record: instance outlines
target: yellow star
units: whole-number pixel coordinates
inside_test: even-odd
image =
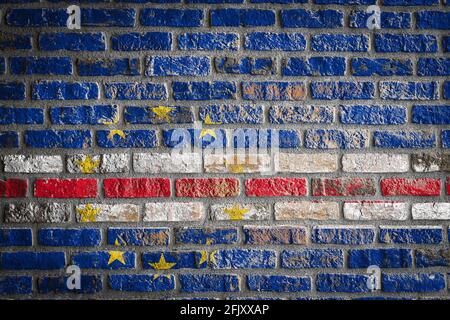
[[[123,256],[125,252],[117,251],[110,251],[108,252],[110,256],[108,261],[108,265],[110,265],[116,260],[125,265],[125,263],[124,256]]]
[[[216,262],[215,255],[217,254],[217,250],[215,250],[211,252],[210,257],[210,262],[213,264],[217,264]]]
[[[114,130],[110,130],[109,134],[108,135],[108,139],[112,140],[116,135],[120,136],[121,138],[125,138],[126,136],[123,130],[119,130],[115,129]]]
[[[175,267],[176,263],[170,263],[165,260],[164,254],[161,254],[159,261],[156,263],[149,263],[149,264],[153,269],[158,270],[166,270],[171,269],[174,265]]]
[[[213,122],[211,119],[210,115],[206,115],[205,120],[204,118],[204,123],[208,125],[220,124],[222,122]]]
[[[119,112],[116,112],[114,115],[114,117],[112,121],[108,121],[104,119],[100,119],[99,122],[99,124],[107,125],[111,125],[116,124],[119,122]]]
[[[207,135],[209,135],[215,138],[217,138],[216,133],[213,129],[202,129],[200,133],[200,136],[199,137],[201,138]]]
[[[115,246],[121,246],[121,245],[118,238],[117,238],[114,243]]]
[[[238,204],[234,204],[232,208],[225,208],[224,211],[229,217],[232,220],[243,220],[245,214],[251,210],[244,208],[242,210]]]
[[[199,266],[203,264],[203,263],[207,261],[207,251],[204,250],[200,252],[201,256],[199,262]]]
[[[96,222],[96,216],[100,213],[101,209],[99,208],[94,208],[91,204],[87,204],[83,209],[79,208],[77,208],[77,211],[78,213],[81,217],[81,222]]]
[[[240,164],[227,164],[227,167],[231,173],[244,173],[245,167],[244,165]]]
[[[94,161],[90,155],[86,155],[83,160],[77,160],[76,163],[79,167],[82,173],[86,174],[93,173],[96,168],[98,168],[99,164],[100,164],[100,160],[98,160]]]
[[[151,108],[151,111],[155,113],[157,119],[162,120],[166,120],[169,124],[170,122],[169,113],[174,109],[173,107],[159,106],[157,107],[155,107]]]

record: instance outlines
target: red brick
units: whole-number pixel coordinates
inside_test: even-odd
[[[8,198],[25,197],[27,192],[28,185],[28,181],[27,180],[19,179],[9,179],[5,180],[0,180],[0,197]]]
[[[307,194],[307,182],[305,178],[260,178],[256,179],[249,179],[245,181],[246,193],[247,196],[257,196],[261,197],[268,196],[303,196]]]
[[[97,195],[97,179],[37,179],[34,184],[34,193],[35,197],[50,198],[95,198]]]
[[[446,182],[446,189],[447,195],[450,195],[450,177],[447,177]]]
[[[381,182],[381,191],[383,196],[440,196],[440,179],[424,178],[413,179],[399,178],[390,178],[388,179],[383,179]]]
[[[374,180],[370,178],[317,178],[312,180],[312,192],[313,196],[364,196],[375,195],[376,191],[376,185]]]
[[[177,179],[176,184],[176,197],[191,197],[195,198],[210,197],[233,197],[238,195],[240,190],[239,185],[239,180],[230,178],[193,178],[189,179]]]
[[[166,178],[127,178],[119,179],[113,178],[111,179],[104,179],[103,186],[104,184],[104,196],[108,198],[136,198],[159,197],[170,197],[171,193],[170,184],[170,180]]]

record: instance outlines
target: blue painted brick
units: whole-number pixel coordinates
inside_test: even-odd
[[[246,57],[242,58],[226,57],[216,57],[214,60],[214,65],[216,72],[220,73],[229,74],[241,74],[260,75],[264,75],[275,74],[276,65],[275,64],[275,59],[269,58],[260,58]]]
[[[275,12],[271,10],[245,9],[214,9],[210,11],[211,19],[211,26],[218,27],[222,26],[229,27],[248,27],[267,26],[271,26],[275,24]]]
[[[10,107],[0,107],[0,125],[17,124],[44,124],[44,114],[43,109],[39,108],[34,108],[28,107],[24,108]]]
[[[380,228],[380,233],[379,238],[380,243],[397,244],[438,244],[442,242],[443,238],[443,232],[441,228],[425,228],[415,227],[407,228],[395,227],[397,228],[391,227],[393,228]]]
[[[6,13],[6,24],[10,26],[21,27],[61,27],[66,26],[66,23],[68,15],[65,10],[57,9],[28,9],[9,9]]]
[[[2,228],[0,231],[0,247],[15,246],[32,246],[32,229],[10,229]]]
[[[65,267],[66,261],[64,252],[26,252],[23,251],[19,252],[4,252],[0,254],[0,270],[46,270],[61,269]]]
[[[422,76],[450,76],[450,58],[419,58],[417,66],[417,75]]]
[[[450,12],[436,11],[419,11],[416,14],[417,23],[416,21],[417,29],[431,29],[450,30]]]
[[[245,40],[244,46],[246,50],[259,51],[269,51],[273,50],[280,51],[304,51],[306,47],[306,40],[303,34],[299,33],[281,33],[259,32],[254,32],[246,35]]]
[[[244,244],[254,244],[258,245],[265,244],[306,244],[306,229],[303,227],[292,226],[258,227],[249,227],[245,226],[243,230],[244,234]]]
[[[450,130],[442,130],[442,134],[441,138],[442,142],[442,147],[445,148],[450,148]],[[0,142],[1,140],[1,134],[0,136]],[[1,146],[1,142],[0,144]]]
[[[162,56],[153,56],[146,59],[145,75],[148,76],[206,76],[210,74],[210,66],[211,62],[209,57],[182,56],[178,57]]]
[[[381,76],[404,76],[413,74],[413,70],[412,61],[408,59],[393,59],[379,58],[375,59],[367,58],[352,58],[351,61],[351,69],[352,75],[357,76],[372,76],[376,75]]]
[[[375,125],[390,125],[405,124],[407,121],[407,111],[406,107],[400,106],[393,106],[385,105],[381,106],[373,105],[353,105],[351,106],[341,105],[339,115],[341,123],[348,124]]]
[[[374,147],[385,148],[433,148],[436,144],[436,137],[434,132],[422,131],[410,131],[412,132],[404,131],[376,131],[373,133],[374,143]]]
[[[280,257],[281,261],[281,267],[289,269],[318,268],[342,268],[344,263],[343,251],[338,249],[303,249],[301,250],[283,250]]]
[[[163,270],[167,268],[172,269],[205,269],[207,266],[207,251],[186,251],[182,252],[170,251],[165,251],[163,252],[158,251],[154,252],[149,252],[143,253],[142,258],[143,269]],[[164,261],[170,264],[170,266],[166,266],[159,264]]]
[[[25,84],[21,82],[0,82],[0,100],[24,100],[25,98]]]
[[[69,229],[55,228],[48,228],[44,229],[38,229],[38,243],[43,246],[80,246],[78,247],[87,246],[98,246],[101,241],[101,236],[100,229],[77,229],[73,228]]]
[[[267,148],[276,147],[285,149],[294,148],[299,148],[301,145],[301,140],[300,133],[295,130],[275,130],[271,129],[265,130],[266,129],[261,130],[235,129],[232,133],[232,139],[234,148]]]
[[[305,83],[297,81],[295,82],[279,82],[274,81],[256,82],[251,81],[247,82],[242,82],[242,99],[247,100],[280,101],[297,101],[306,99],[306,90]]]
[[[5,58],[4,57],[0,57],[0,75],[3,74],[5,74],[6,66]]]
[[[75,51],[106,51],[106,37],[104,33],[66,33],[60,32],[58,33],[41,33],[39,36],[39,46],[40,50],[45,51],[56,51],[60,50]]]
[[[275,251],[271,250],[243,249],[227,249],[223,250],[216,250],[211,253],[210,260],[210,264],[213,269],[245,269],[266,268],[273,269],[276,265],[276,255]]]
[[[106,83],[104,86],[105,92],[105,96],[107,99],[126,100],[167,100],[167,91],[166,87],[164,83],[143,83],[121,82],[115,83]]]
[[[381,29],[406,29],[411,27],[411,13],[407,12],[381,12],[380,17],[380,25]],[[371,14],[364,11],[352,11],[349,17],[349,24],[350,28],[367,28],[367,22]]]
[[[210,105],[206,106],[199,106],[199,117],[204,123],[209,124],[232,124],[236,123],[255,124],[260,124],[264,122],[263,107],[261,106],[256,106],[244,105],[240,106],[236,105]]]
[[[306,3],[309,1],[307,0],[250,0],[250,3],[264,3],[281,4],[287,4],[302,3]]]
[[[143,33],[131,32],[133,33],[117,34],[113,35],[111,38],[112,49],[116,51],[131,51],[154,50],[171,50],[172,44],[172,37],[171,33],[163,32],[149,32]]]
[[[193,293],[196,292],[240,292],[239,277],[236,275],[230,275],[208,274],[180,274],[179,277],[181,288],[180,287],[181,292]]]
[[[132,27],[135,25],[136,11],[133,9],[104,9],[82,8],[81,11],[81,26],[84,27]]]
[[[233,228],[175,228],[175,242],[178,244],[206,244],[210,245],[223,244],[233,244],[237,243],[237,229]]]
[[[124,109],[124,119],[126,123],[139,124],[143,124],[184,123],[194,123],[194,116],[191,108],[182,106],[171,106],[167,107],[163,106],[153,107],[127,106]],[[161,110],[165,111],[162,113],[159,111]],[[166,113],[165,112],[166,110],[170,110]]]
[[[412,123],[427,124],[437,124],[439,125],[450,124],[450,105],[435,106],[423,105],[414,105],[412,109]]]
[[[24,35],[14,34],[2,32],[0,36],[0,50],[9,50],[7,49],[16,50],[27,50],[32,48],[32,40],[31,35]]]
[[[201,10],[170,9],[164,9],[146,8],[141,10],[140,19],[141,25],[145,26],[164,27],[199,27],[203,25],[203,11]]]
[[[439,4],[439,0],[383,0],[383,5],[388,6],[422,6],[433,5],[437,5]]]
[[[450,36],[443,36],[442,39],[442,43],[443,51],[446,52],[450,52]]]
[[[17,294],[32,294],[32,285],[33,281],[31,276],[2,276],[0,279],[0,295],[4,295],[6,294],[10,295]]]
[[[175,280],[173,275],[168,275],[158,276],[151,274],[144,275],[108,275],[108,282],[111,289],[116,291],[135,292],[152,292],[169,291],[175,289]]]
[[[17,148],[19,145],[19,136],[17,132],[15,131],[0,131],[0,148]]]
[[[157,143],[157,139],[156,135],[155,130],[121,130],[117,131],[111,130],[97,130],[96,133],[96,141],[99,147],[106,148],[154,148]]]
[[[313,227],[311,237],[313,243],[324,244],[351,245],[355,245],[370,244],[374,242],[375,236],[375,231],[370,228],[358,228],[344,227],[340,228],[324,227]]]
[[[311,48],[313,51],[317,51],[321,52],[325,51],[346,52],[344,51],[353,52],[367,52],[369,45],[369,39],[367,35],[355,35],[333,34],[319,34],[311,36]]]
[[[375,4],[376,2],[376,0],[314,0],[314,3],[317,4],[331,4],[350,5],[366,5]]]
[[[62,107],[54,107],[50,108],[50,119],[52,124],[67,125],[89,124],[93,125],[100,124],[108,124],[117,122],[118,114],[118,110],[117,106],[107,105],[95,105],[93,106],[84,106]]]
[[[108,228],[108,245],[125,246],[160,246],[169,244],[169,228]]]
[[[247,275],[247,286],[250,291],[269,292],[296,292],[311,291],[311,278],[308,276],[295,276],[273,275]]]
[[[43,80],[32,83],[32,100],[81,100],[98,99],[99,95],[99,91],[98,84],[93,82],[74,82],[52,81],[47,81]]]
[[[131,76],[140,75],[140,62],[139,58],[117,58],[113,59],[103,58],[97,58],[93,59],[78,59],[77,64],[78,74],[81,76],[111,76],[122,75]]]
[[[356,249],[348,251],[348,268],[367,268],[370,266],[375,265],[381,268],[412,268],[412,253],[410,249],[403,249],[392,248],[388,249]]]
[[[343,11],[333,10],[320,10],[312,11],[314,10],[296,9],[292,9],[288,10],[281,10],[281,26],[285,28],[338,28],[343,26],[344,22],[343,15]]]
[[[164,145],[170,148],[182,148],[188,146],[194,146],[204,148],[224,148],[226,145],[226,132],[221,129],[219,130],[205,131],[198,129],[184,129],[181,128],[177,129],[173,129],[163,130],[163,139]]]
[[[449,100],[450,98],[450,81],[445,81],[443,85],[443,95],[444,99]]]
[[[436,82],[410,82],[388,81],[382,81],[379,83],[380,99],[403,100],[436,100],[438,97],[438,88],[439,84]]]
[[[234,82],[218,81],[208,82],[204,81],[200,82],[180,82],[176,81],[172,83],[173,95],[174,100],[217,100],[236,99],[236,85]]]
[[[316,278],[316,290],[319,292],[334,292],[357,293],[362,293],[371,292],[367,285],[369,277],[365,275],[349,274],[332,274],[324,273],[322,274],[318,274]]]
[[[440,267],[438,266],[446,267],[450,267],[450,249],[446,248],[442,249],[425,249],[421,248],[415,250],[415,255],[416,267],[422,268],[431,267]]]
[[[82,275],[80,280],[80,289],[68,289],[67,284],[68,277],[46,277],[38,278],[37,289],[40,294],[56,294],[60,293],[89,294],[97,293],[102,291],[103,287],[102,277],[95,275]]]
[[[445,289],[445,276],[440,273],[422,274],[424,273],[414,274],[402,273],[400,274],[382,274],[382,287],[384,292],[437,292]]]
[[[20,75],[35,75],[33,74],[42,75],[72,75],[72,62],[71,58],[67,57],[11,57],[10,60],[10,68],[11,74]]]
[[[349,130],[327,129],[310,129],[305,132],[305,147],[311,149],[358,149],[362,149],[366,147],[368,143],[369,139],[368,133],[365,131]]]
[[[362,100],[373,99],[374,97],[375,88],[374,83],[370,82],[354,82],[340,81],[336,82],[332,81],[326,82],[323,81],[319,82],[311,82],[311,91],[313,99],[334,100],[334,99],[347,100]]]
[[[216,4],[233,3],[243,3],[244,0],[186,0],[186,3],[201,3]]]
[[[126,269],[130,269],[135,268],[136,253],[132,252],[112,251],[99,251],[95,252],[86,252],[76,253],[72,254],[72,259],[71,264],[76,265],[83,269],[106,269],[111,270]]]
[[[295,105],[293,106],[274,106],[270,107],[269,112],[269,122],[277,124],[286,124],[309,123],[332,123],[334,116],[334,108],[329,106],[305,106]]]
[[[374,46],[376,52],[405,52],[409,53],[420,52],[437,52],[437,40],[435,36],[431,35],[405,34],[375,34],[375,39]]]
[[[234,33],[183,33],[178,36],[178,48],[181,50],[189,50],[212,51],[217,51],[228,50],[235,51],[239,49],[239,35]]]
[[[75,149],[84,148],[89,148],[91,145],[91,141],[92,139],[90,130],[26,130],[25,133],[25,143],[27,147],[34,148],[77,148]]]
[[[344,57],[321,57],[301,58],[293,57],[283,61],[282,72],[282,76],[342,76],[345,74],[345,70],[346,66]]]

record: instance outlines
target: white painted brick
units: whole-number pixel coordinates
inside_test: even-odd
[[[274,208],[275,212],[275,220],[304,220],[308,219],[313,220],[334,220],[339,219],[339,204],[336,202],[324,202],[304,201],[299,202],[280,202],[276,203]]]
[[[204,220],[205,216],[205,211],[202,202],[166,202],[164,203],[147,203],[145,206],[144,221],[200,221]]]
[[[406,220],[408,216],[408,204],[399,202],[368,202],[348,202],[344,203],[344,215],[345,219],[352,220]]]
[[[270,204],[260,204],[234,203],[232,204],[215,204],[211,205],[211,210],[213,220],[268,220],[270,217]]]
[[[279,153],[275,155],[275,170],[278,172],[305,173],[315,173],[334,172],[338,169],[337,162],[337,154],[327,153],[301,154],[285,153]]]
[[[364,154],[344,154],[342,159],[343,171],[348,172],[379,173],[377,172],[407,172],[409,169],[409,155],[405,154],[392,154],[370,153],[366,153]]]
[[[100,170],[101,173],[120,173],[129,172],[130,154],[121,153],[119,154],[103,154],[102,157],[101,165]]]
[[[6,205],[4,215],[5,222],[10,223],[57,223],[70,221],[71,205],[64,203],[23,203],[15,204],[11,203]]]
[[[412,215],[413,219],[422,220],[450,220],[450,203],[417,203],[412,205]]]
[[[28,156],[22,155],[5,155],[4,158],[4,172],[25,173],[59,173],[63,171],[63,164],[61,156],[57,155],[50,156],[44,155],[32,155]]]
[[[139,205],[131,204],[85,204],[81,205],[76,205],[76,211],[77,221],[80,222],[138,222],[140,219],[139,209]]]
[[[194,173],[201,172],[201,153],[181,153],[173,155],[170,153],[135,153],[133,157],[133,167],[135,172],[142,173]]]
[[[119,154],[112,154],[92,155],[88,155],[82,154],[70,156],[67,159],[67,168],[70,173],[120,173],[129,171],[129,167],[130,155],[123,153]]]
[[[205,154],[204,159],[204,166],[205,172],[216,173],[252,173],[261,172],[259,173],[268,172],[271,170],[271,158],[269,154],[263,154],[237,155],[233,154],[227,155]]]

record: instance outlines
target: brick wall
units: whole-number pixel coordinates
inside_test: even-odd
[[[0,0],[0,150],[2,157],[0,188],[0,297],[118,298],[261,297],[276,298],[424,298],[449,296],[450,144],[450,36],[450,9],[448,0],[187,0],[120,0],[76,1]],[[211,147],[261,148],[258,153],[235,162],[236,156],[203,152]],[[65,284],[67,266],[76,265],[82,269],[82,288],[71,292]],[[373,4],[381,5],[381,30],[368,30],[366,8]],[[69,30],[66,26],[68,5],[81,5],[81,30]],[[380,266],[382,290],[372,291],[367,287],[368,266]],[[276,138],[279,153],[263,153],[262,132]],[[235,132],[255,132],[240,145]],[[172,156],[179,146],[196,148]]]

